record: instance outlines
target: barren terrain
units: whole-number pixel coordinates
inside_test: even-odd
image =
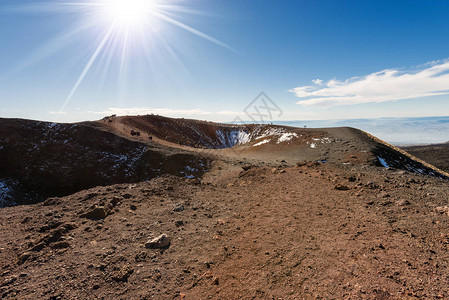
[[[449,172],[449,142],[447,143],[426,145],[414,146],[403,147],[404,150],[430,163],[444,171]]]
[[[141,117],[105,118],[93,126],[132,147],[145,146],[152,153],[183,153],[190,161],[176,160],[176,168],[163,169],[146,177],[117,177],[93,187],[82,187],[78,191],[48,196],[40,203],[2,208],[0,216],[0,295],[7,299],[346,299],[449,298],[448,262],[449,228],[448,184],[446,173],[364,133],[351,128],[329,129],[308,129],[255,125],[235,126],[147,116]],[[205,170],[187,174],[192,160],[200,163]],[[70,167],[71,159],[51,160],[48,169],[63,161]],[[9,180],[21,180],[10,172],[0,174]],[[180,130],[177,126],[184,126],[181,140],[173,137]],[[97,149],[86,139],[82,139],[89,149]],[[29,187],[29,181],[22,180],[21,186]],[[46,152],[41,152],[42,160],[47,161]],[[32,169],[34,158],[27,162]],[[118,150],[108,149],[114,156]],[[50,184],[59,184],[49,177]]]

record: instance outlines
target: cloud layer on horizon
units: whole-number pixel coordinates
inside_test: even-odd
[[[115,107],[111,107],[101,111],[87,111],[91,114],[104,115],[110,115],[115,114],[120,116],[129,115],[139,115],[156,114],[173,117],[198,117],[216,115],[226,117],[231,117],[238,116],[243,114],[242,112],[228,111],[220,111],[214,112],[206,111],[199,109],[179,109],[161,108],[139,107],[121,108]]]
[[[342,81],[333,79],[324,84],[322,80],[317,79],[313,80],[314,85],[304,86],[298,87],[291,90],[297,97],[305,99],[296,102],[306,107],[320,107],[325,108],[338,106],[368,103],[376,103],[417,98],[449,94],[449,61],[445,60],[428,64],[417,71],[403,71],[396,69],[389,69],[374,73],[361,77],[355,77]]]

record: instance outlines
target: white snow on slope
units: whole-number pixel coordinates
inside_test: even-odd
[[[271,141],[271,139],[266,139],[253,145],[255,148],[255,146],[259,146],[267,143]]]
[[[287,142],[293,139],[294,138],[298,137],[299,136],[295,133],[283,133],[278,139],[277,143]]]
[[[236,145],[241,145],[247,143],[251,140],[251,135],[247,132],[243,130],[236,129],[229,132],[224,132],[219,129],[217,130],[216,131],[216,135],[220,143],[220,147],[226,148],[235,146]]]
[[[312,138],[313,142],[307,142],[308,146],[309,144],[311,148],[317,148],[317,145],[320,144],[329,144],[336,141],[331,138],[327,137],[324,138]]]

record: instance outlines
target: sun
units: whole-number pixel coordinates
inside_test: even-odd
[[[62,113],[83,82],[86,76],[95,64],[103,64],[105,73],[113,62],[118,62],[119,80],[124,83],[123,77],[129,74],[125,70],[130,61],[137,53],[145,55],[144,63],[138,63],[144,66],[153,60],[152,55],[158,55],[158,49],[163,49],[163,54],[169,54],[174,60],[183,66],[172,44],[163,34],[164,30],[172,30],[176,27],[229,50],[236,51],[226,44],[178,20],[179,14],[191,14],[200,15],[197,11],[175,4],[181,0],[48,0],[43,2],[38,1],[36,12],[59,13],[74,13],[78,16],[77,33],[94,33],[92,52],[74,85],[61,107],[59,113]],[[65,38],[72,37],[73,30],[61,36]],[[49,51],[45,54],[49,56],[54,52]]]
[[[154,11],[156,6],[154,0],[105,0],[104,7],[105,12],[109,18],[116,22],[121,26],[131,26],[142,25],[150,19]]]

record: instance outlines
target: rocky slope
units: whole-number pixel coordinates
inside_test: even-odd
[[[8,186],[8,194],[23,195],[29,194],[38,195],[42,198],[53,196],[67,195],[71,193],[92,187],[117,183],[138,182],[150,179],[163,174],[171,174],[192,177],[201,176],[207,168],[208,161],[197,155],[176,149],[170,149],[149,143],[141,143],[118,136],[113,133],[106,131],[95,123],[60,124],[14,119],[0,119],[0,177],[2,181],[3,193],[6,197],[6,186]],[[35,197],[18,197],[13,200],[18,203],[31,202]],[[16,182],[20,187],[20,192],[11,185],[6,182]]]
[[[104,126],[116,134],[142,141],[146,141],[150,138],[162,142],[168,142],[171,147],[188,146],[182,148],[192,151],[196,149],[219,149],[223,151],[205,151],[210,154],[222,154],[227,156],[245,158],[255,158],[266,162],[276,157],[278,161],[284,160],[294,165],[299,160],[315,161],[315,160],[339,163],[349,163],[368,164],[386,167],[392,167],[422,174],[427,174],[443,178],[448,178],[448,174],[421,160],[365,132],[352,128],[332,128],[308,129],[283,126],[259,124],[246,124],[242,125],[226,124],[184,119],[176,119],[153,115],[145,116],[108,117],[98,122],[99,126]],[[131,135],[138,132],[139,136]]]
[[[421,159],[426,161],[447,172],[449,172],[449,142],[447,143],[426,145],[414,146],[403,147],[402,149]]]

